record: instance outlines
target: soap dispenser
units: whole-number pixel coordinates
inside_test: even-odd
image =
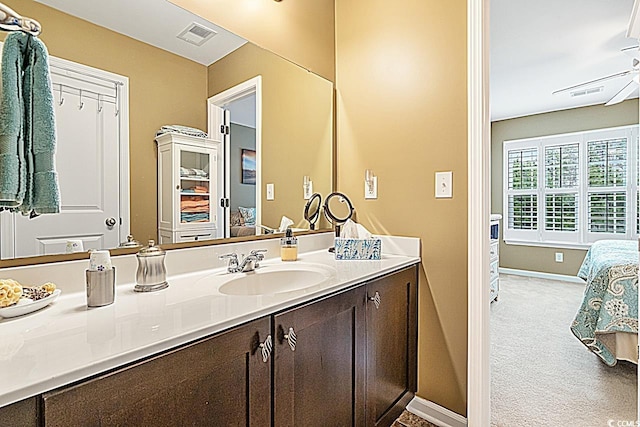
[[[160,247],[156,246],[154,240],[149,240],[148,246],[143,248],[136,254],[138,262],[138,267],[136,275],[136,284],[133,291],[140,292],[150,292],[164,289],[169,286],[166,280],[166,270],[164,262],[166,253]]]
[[[281,238],[281,261],[297,261],[298,246],[297,237],[293,236],[293,232],[290,228],[286,228],[285,237]]]

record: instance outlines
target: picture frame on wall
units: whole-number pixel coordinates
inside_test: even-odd
[[[256,151],[248,149],[242,149],[241,154],[241,166],[242,170],[241,179],[242,184],[256,185]]]

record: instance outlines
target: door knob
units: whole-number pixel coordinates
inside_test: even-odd
[[[112,227],[116,225],[116,219],[112,217],[108,218],[107,218],[105,222],[106,226],[111,228]]]

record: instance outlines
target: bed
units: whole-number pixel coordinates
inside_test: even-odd
[[[588,251],[577,275],[587,282],[583,300],[571,326],[571,330],[576,337],[608,365],[613,366],[620,360],[627,360],[637,364],[638,353],[638,242],[631,240],[605,240],[594,243]]]

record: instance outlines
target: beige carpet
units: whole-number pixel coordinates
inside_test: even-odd
[[[602,427],[610,425],[633,425],[637,417],[637,365],[621,361],[614,367],[608,367],[573,336],[569,328],[582,299],[584,286],[572,283],[505,275],[501,275],[499,300],[491,305],[491,397],[492,427],[559,426]]]

